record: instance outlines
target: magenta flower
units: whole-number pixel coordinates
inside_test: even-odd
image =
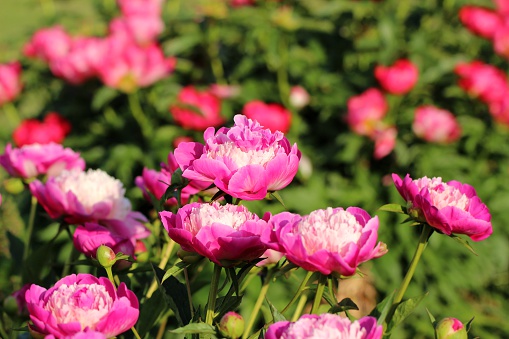
[[[263,199],[269,191],[279,190],[287,186],[293,179],[298,169],[298,165],[301,154],[295,143],[292,147],[282,133],[277,131],[273,133],[261,127],[259,123],[253,121],[242,115],[234,116],[235,125],[231,128],[220,128],[214,135],[214,128],[210,127],[204,133],[205,145],[196,142],[179,144],[178,148],[174,152],[176,159],[183,171],[183,176],[191,180],[205,181],[216,185],[219,189],[236,198],[247,200]]]
[[[268,103],[268,104],[258,100],[254,100],[245,104],[241,113],[252,120],[259,122],[264,127],[270,129],[273,133],[279,131],[286,134],[290,129],[292,117],[292,113],[281,105],[274,103]]]
[[[509,91],[509,87],[507,77],[503,71],[489,64],[486,64],[480,61],[475,61],[468,63],[460,63],[455,68],[455,72],[460,78],[458,82],[458,85],[471,95],[477,97],[482,101],[486,103],[499,102],[504,99]]]
[[[133,327],[139,317],[139,305],[135,294],[127,288],[122,282],[117,289],[106,277],[97,278],[89,274],[75,274],[64,277],[48,290],[35,284],[30,287],[25,296],[32,324],[28,324],[31,331],[43,335],[53,335],[57,338],[71,337],[80,332],[85,331],[101,332],[108,338],[114,337]]]
[[[375,76],[383,89],[392,94],[400,95],[405,94],[413,88],[418,79],[418,69],[410,60],[404,59],[399,59],[391,66],[387,66],[378,65],[375,69]]]
[[[487,207],[481,200],[472,186],[455,181],[451,181],[444,183],[440,177],[430,179],[426,177],[414,180],[407,174],[403,180],[398,175],[392,174],[393,180],[398,191],[407,202],[408,206],[408,211],[410,215],[416,215],[419,221],[425,222],[437,230],[447,235],[456,234],[463,234],[467,235],[474,241],[480,241],[489,237],[492,233],[491,216]]]
[[[372,136],[386,114],[388,109],[388,104],[382,92],[375,88],[370,88],[361,94],[350,98],[347,103],[348,110],[346,119],[348,124],[353,131],[359,135]]]
[[[64,56],[68,53],[72,43],[72,39],[64,29],[60,26],[53,26],[55,27],[44,28],[37,31],[32,37],[30,41],[24,47],[24,54],[29,57],[36,58],[49,63],[56,58]]]
[[[383,330],[382,325],[377,325],[377,319],[373,317],[367,316],[352,322],[347,318],[341,317],[338,315],[332,314],[310,315],[307,314],[300,317],[296,322],[282,321],[274,323],[268,327],[265,337],[267,339],[290,339],[323,338],[333,338],[378,339],[382,338]]]
[[[134,16],[121,17],[113,19],[109,25],[109,30],[112,35],[120,35],[128,38],[139,45],[147,45],[155,42],[157,37],[164,29],[164,22],[159,16],[155,16],[133,15]]]
[[[463,25],[473,33],[478,35],[487,39],[491,39],[494,37],[495,33],[504,23],[504,18],[497,12],[487,8],[467,5],[462,7],[459,12],[459,18]]]
[[[85,161],[81,158],[79,154],[59,144],[50,143],[45,145],[37,144],[26,145],[19,148],[14,148],[9,144],[6,146],[4,154],[0,155],[0,163],[11,176],[25,179],[34,178],[41,175],[55,176],[60,174],[64,170],[70,170],[74,169],[81,170],[85,169]]]
[[[308,271],[318,271],[325,275],[335,272],[345,276],[350,276],[354,274],[358,265],[368,260],[382,256],[388,251],[384,243],[377,242],[379,222],[377,216],[371,218],[368,213],[358,207],[350,207],[346,209],[330,207],[324,210],[317,210],[304,217],[297,214],[284,212],[274,216],[268,221],[274,231],[271,237],[270,247],[284,253],[288,260]]]
[[[221,205],[216,202],[210,204],[193,203],[183,206],[176,214],[167,211],[159,212],[162,222],[170,237],[180,245],[184,251],[195,252],[209,259],[219,265],[229,267],[243,261],[249,261],[259,258],[267,248],[266,244],[261,240],[262,236],[268,238],[271,231],[266,221],[248,211],[246,207],[238,205]]]
[[[372,135],[371,138],[374,142],[374,158],[379,159],[383,158],[392,152],[396,144],[397,134],[397,130],[395,126],[391,126],[382,123],[377,126]]]
[[[11,101],[18,96],[22,89],[21,76],[21,65],[18,61],[5,64],[0,64],[0,106],[6,103]]]
[[[79,332],[69,336],[66,336],[57,338],[53,335],[49,335],[44,337],[44,339],[108,339],[104,334],[100,332],[94,331],[84,330],[86,331]]]
[[[413,125],[413,130],[416,135],[429,142],[442,143],[450,143],[456,141],[461,135],[461,128],[455,117],[451,112],[432,106],[421,106],[416,109]]]

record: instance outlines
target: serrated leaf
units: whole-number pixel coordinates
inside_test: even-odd
[[[283,314],[281,314],[273,304],[266,298],[265,299],[268,304],[273,320],[274,323],[280,321],[286,321],[286,319]]]
[[[410,315],[419,304],[429,293],[425,293],[424,295],[408,299],[398,304],[398,305],[390,322],[387,326],[387,333],[391,331],[395,327],[396,327],[405,319]]]
[[[217,338],[216,333],[216,331],[214,327],[208,324],[204,323],[192,323],[187,325],[170,331],[170,332],[178,334],[207,334],[209,338]]]
[[[382,206],[377,210],[382,211],[392,212],[394,213],[407,214],[407,210],[406,207],[403,206],[398,204],[387,204]]]
[[[478,255],[473,248],[469,243],[468,241],[456,235],[452,234],[449,236],[464,246],[472,253],[477,256],[479,256]]]
[[[394,290],[393,292],[384,298],[381,302],[377,304],[375,308],[369,315],[374,317],[378,319],[376,323],[380,325],[384,323],[389,311],[390,311],[394,298],[395,292]]]
[[[358,306],[349,298],[345,298],[335,305],[330,308],[328,312],[329,313],[337,313],[344,312],[348,310],[359,310]]]

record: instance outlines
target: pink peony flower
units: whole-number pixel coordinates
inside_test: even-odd
[[[395,146],[397,137],[397,131],[396,127],[383,124],[378,126],[371,137],[375,143],[374,148],[374,158],[379,159],[383,158],[392,152]]]
[[[307,314],[300,317],[296,322],[280,321],[273,324],[268,327],[265,337],[267,339],[280,339],[333,338],[378,339],[382,339],[383,331],[382,325],[377,325],[377,319],[373,317],[367,316],[353,322],[347,318],[342,317],[334,314],[327,314],[315,315]]]
[[[34,178],[41,175],[55,176],[60,174],[64,170],[78,169],[82,171],[85,167],[85,161],[81,158],[79,154],[59,144],[51,143],[43,145],[37,144],[26,145],[19,148],[12,148],[11,143],[6,146],[4,154],[0,155],[0,163],[11,176],[25,179]]]
[[[30,287],[25,296],[32,323],[28,325],[32,332],[44,335],[53,335],[57,338],[71,337],[83,331],[98,332],[103,333],[105,337],[110,338],[126,331],[133,327],[139,317],[139,306],[138,301],[134,293],[128,289],[124,283],[120,283],[118,290],[106,277],[97,278],[89,274],[74,274],[64,277],[48,290],[35,284]]]
[[[404,59],[397,60],[392,66],[387,67],[380,65],[376,66],[374,73],[376,78],[384,90],[392,94],[400,95],[405,94],[413,88],[418,79],[418,69],[410,60]]]
[[[494,101],[489,103],[489,111],[493,118],[499,123],[509,126],[509,91],[504,98],[505,99],[503,99],[499,101]]]
[[[255,4],[255,0],[230,0],[230,3],[232,7],[236,7],[251,6]]]
[[[169,110],[176,123],[187,129],[202,131],[210,127],[216,127],[222,125],[225,121],[221,114],[221,100],[209,91],[199,91],[193,86],[189,86],[182,88],[177,98],[178,102],[170,107]]]
[[[228,267],[233,266],[243,261],[249,261],[259,258],[268,247],[261,240],[263,233],[267,239],[271,231],[266,221],[249,211],[246,207],[238,205],[222,205],[215,202],[210,204],[191,203],[180,208],[176,214],[165,211],[159,213],[163,224],[169,235],[175,242],[179,243],[184,251],[195,252],[209,259],[219,265]]]
[[[46,28],[38,30],[32,37],[29,43],[24,46],[24,54],[29,57],[36,58],[49,63],[56,58],[64,56],[68,53],[72,43],[72,38],[64,30],[61,26],[53,26],[55,27]]]
[[[291,112],[286,109],[282,106],[278,104],[267,104],[261,101],[255,100],[244,105],[242,112],[246,117],[259,123],[264,127],[269,129],[273,132],[280,131],[283,133],[287,133],[290,128],[292,116]]]
[[[497,29],[494,35],[493,39],[494,51],[499,55],[506,58],[506,59],[509,58],[509,24],[505,24]]]
[[[75,333],[75,334],[68,336],[61,337],[57,338],[53,335],[49,335],[44,337],[44,339],[108,339],[104,334],[100,332],[94,331],[85,330],[85,331]]]
[[[446,110],[440,109],[433,106],[421,106],[416,109],[413,125],[413,130],[416,135],[429,142],[442,143],[450,143],[456,141],[461,135],[461,128],[453,114]]]
[[[348,110],[346,120],[352,130],[356,133],[361,135],[370,136],[375,132],[376,127],[387,113],[388,107],[386,100],[381,91],[375,88],[370,88],[361,94],[350,98],[347,103]]]
[[[241,90],[240,86],[236,85],[235,85],[234,85],[212,84],[209,89],[209,92],[215,96],[220,99],[227,99],[231,98],[236,97],[240,94]]]
[[[112,20],[109,25],[109,32],[113,35],[121,35],[133,40],[137,45],[147,45],[155,42],[158,35],[162,33],[164,29],[164,23],[160,17],[158,16],[132,15],[134,16],[120,17]]]
[[[277,263],[284,255],[283,253],[270,249],[268,249],[259,257],[264,259],[256,264],[256,266],[260,267],[268,265]]]
[[[21,65],[18,61],[5,64],[0,64],[0,106],[15,99],[18,96],[22,89],[21,78]]]
[[[295,143],[292,147],[282,133],[277,131],[273,133],[267,129],[263,129],[260,124],[242,115],[234,116],[235,125],[231,128],[220,128],[216,133],[213,127],[208,128],[204,133],[205,145],[198,143],[181,143],[174,152],[176,158],[183,172],[183,176],[191,180],[198,180],[213,183],[222,191],[236,198],[247,200],[263,199],[268,192],[279,190],[287,186],[293,179],[297,172],[299,160],[301,155]]]
[[[475,6],[471,6],[467,5],[462,7],[459,12],[459,16],[460,20],[466,28],[470,30],[471,32],[487,39],[491,39],[494,37],[495,33],[503,24],[503,19],[500,14],[490,9],[482,7]]]
[[[460,80],[458,81],[458,85],[471,95],[478,97],[481,101],[488,103],[502,101],[509,91],[509,87],[507,82],[507,78],[504,72],[493,66],[479,61],[474,61],[470,63],[460,63],[455,68],[455,73],[460,76]]]
[[[289,98],[290,104],[294,107],[298,109],[301,109],[309,104],[310,100],[310,96],[308,92],[301,86],[293,86],[290,90],[290,94]]]
[[[325,275],[335,272],[345,276],[350,276],[355,273],[358,265],[368,260],[382,256],[387,252],[385,244],[377,242],[379,221],[377,216],[371,218],[368,213],[358,207],[350,207],[346,209],[330,207],[324,210],[317,210],[304,217],[297,214],[286,212],[275,215],[268,221],[274,231],[271,237],[270,241],[264,238],[271,248],[282,252],[288,260],[308,271],[318,271]]]
[[[26,119],[17,127],[13,133],[13,139],[18,148],[25,145],[34,144],[62,143],[65,137],[71,131],[71,125],[67,120],[55,112],[50,112],[44,119],[42,122],[36,119]]]
[[[64,171],[58,176],[49,178],[47,182],[43,183],[37,180],[31,182],[29,186],[32,193],[50,216],[54,218],[64,217],[64,220],[70,223],[79,223],[88,221],[111,220],[123,220],[128,216],[131,211],[131,205],[129,201],[125,196],[125,189],[120,181],[110,176],[105,172],[101,170],[94,170],[90,169],[85,172],[78,170]]]
[[[118,4],[120,8],[122,15],[127,17],[134,16],[150,16],[152,17],[161,16],[162,12],[162,7],[164,0],[117,0]]]
[[[407,174],[403,180],[398,175],[392,174],[393,180],[398,191],[407,202],[409,215],[417,215],[418,220],[425,222],[438,231],[447,235],[456,234],[463,234],[467,235],[474,241],[480,241],[489,237],[492,233],[491,216],[487,207],[480,199],[477,195],[475,190],[472,186],[455,181],[451,181],[444,183],[440,177],[430,179],[426,177],[414,180]]]

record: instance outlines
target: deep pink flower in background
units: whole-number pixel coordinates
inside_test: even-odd
[[[60,26],[53,26],[55,27],[44,28],[39,30],[33,35],[31,39],[24,47],[24,54],[29,57],[36,58],[48,63],[55,59],[66,55],[71,47],[72,39],[66,31]]]
[[[50,143],[48,144],[34,144],[28,145],[18,148],[12,148],[11,143],[6,146],[4,154],[0,155],[0,163],[11,176],[26,179],[33,178],[42,175],[54,176],[58,175],[64,170],[78,169],[82,171],[85,167],[85,162],[80,155],[69,148],[64,148],[61,144]]]
[[[448,143],[456,141],[461,135],[461,128],[455,117],[451,112],[432,106],[421,106],[416,109],[413,125],[413,130],[416,135],[429,142],[442,143]]]
[[[232,128],[220,128],[216,133],[213,127],[208,128],[204,133],[205,145],[198,143],[181,143],[174,152],[176,158],[183,172],[183,176],[189,179],[214,183],[220,190],[236,198],[247,200],[254,200],[263,199],[268,192],[280,190],[288,185],[297,173],[299,160],[301,155],[295,143],[292,147],[282,133],[277,131],[273,133],[263,127],[258,123],[242,115],[236,115],[234,119],[235,123]]]
[[[102,332],[108,339],[128,330],[135,325],[139,315],[139,303],[134,293],[128,289],[124,283],[120,283],[117,289],[108,279],[103,277],[97,278],[89,274],[73,274],[63,278],[48,290],[40,286],[33,284],[26,293],[25,297],[32,324],[29,324],[31,331],[44,335],[53,335],[57,338],[61,338],[74,335],[84,330]]]
[[[417,82],[419,73],[417,67],[410,60],[404,59],[399,59],[391,66],[385,66],[379,65],[375,67],[374,74],[383,89],[392,94],[401,95],[410,91]]]
[[[70,123],[64,118],[56,112],[50,112],[45,117],[43,121],[36,119],[29,119],[23,120],[21,124],[13,131],[13,139],[17,147],[21,147],[25,145],[34,144],[62,143],[64,139],[71,129]]]
[[[258,258],[267,250],[267,245],[261,240],[263,235],[267,239],[271,230],[267,222],[251,212],[244,206],[227,204],[223,205],[216,202],[210,204],[192,203],[184,206],[175,213],[164,211],[159,214],[163,224],[169,235],[174,241],[180,244],[183,250],[190,252],[195,252],[209,259],[219,265],[228,267],[244,261],[250,261]]]
[[[377,325],[377,319],[373,317],[367,316],[352,322],[348,318],[333,314],[324,313],[320,315],[308,314],[301,316],[296,322],[284,321],[280,321],[273,324],[268,327],[265,337],[267,339],[290,339],[323,338],[344,338],[367,339],[382,339],[383,331],[382,325]]]
[[[290,90],[290,92],[289,101],[292,106],[298,109],[300,109],[308,105],[310,101],[310,96],[306,89],[301,86],[293,86]]]
[[[236,85],[213,84],[212,84],[209,89],[209,92],[217,97],[221,99],[227,99],[236,97],[240,94],[241,90],[240,86]]]
[[[255,4],[255,0],[230,0],[230,3],[232,7],[236,7],[251,6]]]
[[[499,55],[506,58],[509,58],[509,25],[507,24],[498,28],[494,35],[493,39],[493,43],[494,51]]]
[[[392,152],[396,144],[397,134],[397,130],[395,126],[388,125],[384,124],[380,124],[375,130],[371,137],[374,142],[374,158],[379,159],[383,158]]]
[[[493,118],[499,123],[509,126],[509,91],[506,96],[501,100],[499,101],[495,101],[488,103],[489,107],[489,111]]]
[[[50,216],[54,218],[64,217],[67,222],[72,223],[79,223],[89,221],[108,220],[112,219],[119,220],[124,220],[131,211],[131,205],[129,201],[125,196],[125,189],[120,181],[110,176],[105,172],[101,170],[94,170],[90,169],[85,172],[78,170],[64,171],[58,176],[49,178],[46,183],[36,180],[32,182],[29,186],[32,193]]]
[[[366,211],[356,207],[350,207],[346,209],[330,207],[324,210],[316,210],[306,216],[285,212],[276,215],[270,218],[269,224],[273,230],[270,241],[264,238],[266,242],[270,243],[270,248],[280,251],[285,255],[288,260],[308,271],[318,271],[325,275],[335,272],[345,276],[350,276],[355,274],[358,265],[368,260],[382,256],[388,251],[384,243],[377,242],[379,222],[377,216],[372,218]]]
[[[221,115],[221,100],[215,95],[208,90],[200,91],[193,86],[187,86],[182,88],[177,97],[177,103],[171,106],[169,110],[175,122],[184,128],[199,131],[203,131],[209,127],[217,127],[223,124],[225,120]]]
[[[244,105],[242,112],[243,115],[250,119],[258,122],[262,126],[269,129],[273,132],[279,131],[286,134],[291,127],[292,113],[286,109],[282,105],[271,103],[267,104],[258,100],[254,100]]]
[[[487,39],[492,39],[494,36],[496,31],[504,24],[503,19],[500,14],[493,10],[487,8],[475,6],[471,6],[467,5],[462,7],[459,12],[459,16],[460,20],[471,32]]]
[[[165,0],[118,0],[117,2],[121,12],[123,16],[148,16],[146,17],[152,16],[154,17],[161,16],[162,12],[162,6]]]
[[[5,64],[0,64],[0,106],[15,99],[18,96],[22,89],[21,76],[21,65],[18,61]]]
[[[11,296],[15,298],[18,309],[18,312],[17,312],[19,316],[26,315],[28,314],[27,306],[26,304],[25,295],[26,291],[30,288],[31,284],[26,284],[22,286],[22,288],[12,293]]]
[[[410,214],[417,214],[419,220],[425,222],[439,231],[447,235],[456,234],[464,234],[470,237],[474,241],[480,241],[489,237],[492,233],[491,216],[487,207],[481,200],[472,186],[455,181],[451,181],[444,183],[440,177],[430,179],[426,177],[414,180],[407,174],[403,180],[398,175],[393,174],[393,181],[398,191],[407,202]]]
[[[460,63],[455,68],[455,73],[460,76],[458,83],[458,85],[471,95],[478,97],[482,101],[487,103],[496,102],[503,100],[509,92],[509,87],[507,82],[507,78],[504,72],[494,66],[478,61],[474,61],[469,63]]]
[[[370,88],[359,95],[350,98],[347,103],[348,110],[346,120],[352,130],[356,133],[361,135],[370,136],[375,132],[377,126],[386,114],[388,109],[388,105],[381,91],[375,88]]]
[[[172,144],[173,148],[177,148],[180,143],[187,142],[194,142],[194,140],[192,137],[186,136],[179,136],[174,139]]]
[[[147,45],[155,42],[158,35],[162,33],[164,29],[164,23],[159,16],[156,17],[140,15],[115,18],[109,23],[109,31],[111,35],[120,35],[130,39],[137,44],[142,45]]]

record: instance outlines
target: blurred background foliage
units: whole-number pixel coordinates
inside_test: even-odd
[[[478,59],[507,70],[508,62],[494,53],[489,42],[471,34],[458,21],[458,10],[467,3],[494,7],[491,1],[443,0],[330,1],[326,0],[258,1],[255,6],[233,8],[224,0],[167,0],[164,6],[165,31],[159,38],[166,55],[177,56],[177,69],[172,75],[136,93],[153,128],[153,137],[145,139],[131,114],[127,96],[94,80],[79,86],[73,86],[53,76],[44,64],[22,57],[21,48],[38,28],[59,24],[73,35],[106,35],[107,23],[118,11],[114,0],[94,1],[64,0],[2,0],[0,6],[0,62],[22,60],[24,91],[14,104],[21,119],[40,117],[50,111],[56,111],[72,122],[72,131],[63,144],[80,152],[90,168],[101,168],[122,181],[134,206],[147,213],[150,208],[133,182],[144,166],[155,169],[173,148],[172,142],[180,135],[202,140],[202,133],[183,129],[174,123],[168,110],[181,87],[191,84],[204,87],[216,83],[238,85],[242,89],[239,96],[222,102],[222,113],[229,125],[245,103],[253,99],[281,103],[290,109],[288,99],[290,87],[298,84],[309,91],[311,103],[300,111],[294,110],[288,138],[299,145],[306,165],[292,184],[279,193],[290,211],[302,213],[329,206],[359,206],[381,218],[379,239],[388,244],[390,253],[364,268],[378,290],[378,301],[398,286],[413,253],[418,236],[417,230],[401,223],[402,219],[376,210],[385,203],[404,203],[387,175],[410,173],[413,178],[438,176],[471,184],[491,210],[494,232],[489,239],[472,245],[479,256],[473,255],[461,245],[444,236],[433,235],[406,297],[429,293],[417,311],[393,334],[395,338],[430,338],[432,331],[425,308],[437,317],[453,316],[465,322],[475,316],[471,334],[485,338],[509,337],[509,212],[509,130],[491,120],[487,107],[467,95],[458,85],[453,69],[458,62]],[[400,58],[408,58],[418,66],[420,74],[416,87],[404,96],[388,96],[390,110],[387,119],[398,127],[398,141],[393,152],[381,160],[373,159],[373,142],[351,132],[345,122],[347,99],[372,87],[379,87],[372,72],[377,64],[390,64]],[[430,103],[453,112],[464,130],[459,141],[448,145],[427,144],[413,134],[411,126],[415,107]],[[2,253],[8,257],[6,230],[18,233],[25,211],[19,197],[6,194],[7,174],[2,171],[4,203],[2,207]],[[267,211],[278,212],[284,209],[278,202],[246,202],[249,208],[260,215]],[[2,148],[10,140],[14,125],[0,111],[0,135]],[[13,279],[1,273],[0,284],[3,293],[8,293]]]

